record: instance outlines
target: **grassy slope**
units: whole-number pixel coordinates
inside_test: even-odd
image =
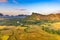
[[[56,34],[50,34],[50,33],[45,32],[45,31],[41,30],[41,28],[39,26],[37,26],[37,24],[34,24],[35,22],[32,21],[36,21],[36,19],[37,17],[35,18],[35,16],[32,15],[32,16],[29,17],[25,19],[11,19],[10,20],[9,19],[5,21],[2,23],[4,25],[5,24],[5,25],[9,25],[9,26],[0,26],[0,40],[60,40],[60,36]],[[21,23],[24,23],[24,24],[29,24],[29,27],[27,28],[23,26],[22,28],[21,26],[17,26],[17,27],[15,26],[16,25],[16,21],[19,20]],[[45,23],[46,21],[43,20],[42,21],[38,21],[37,23],[39,22]],[[52,25],[54,28],[56,24]],[[14,25],[14,26],[10,26],[10,25]],[[32,17],[32,16],[34,16]],[[38,19],[40,19],[38,18]],[[44,21],[44,22],[43,21]],[[33,23],[33,24],[32,24]],[[30,24],[31,24],[31,25]]]
[[[41,30],[40,27],[39,27],[35,25],[34,24],[32,28],[32,26],[28,28],[24,27],[26,28],[22,27],[19,26],[17,27],[12,26],[6,27],[2,30],[1,28],[0,32],[0,39],[5,40],[57,40],[58,36],[57,35],[57,39],[56,36],[48,33]],[[7,28],[8,28],[8,29],[7,30]],[[14,29],[13,30],[13,28],[14,28]],[[25,29],[27,30],[24,30]]]

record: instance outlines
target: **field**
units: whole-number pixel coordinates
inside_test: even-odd
[[[59,28],[60,24],[60,21],[56,21],[46,20],[34,20],[28,19],[30,20],[25,19],[21,19],[18,18],[14,19],[6,19],[0,20],[0,40],[60,40],[60,26]]]
[[[30,28],[18,26],[16,27],[17,26],[13,27],[15,26],[10,26],[6,27],[2,26],[0,26],[5,28],[1,28],[0,31],[0,40],[56,40],[56,37],[53,35],[43,31],[44,30],[42,30],[37,26],[33,25],[34,27],[31,26]]]

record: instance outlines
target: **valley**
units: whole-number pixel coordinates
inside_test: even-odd
[[[33,13],[33,14],[24,18],[15,18],[11,19],[9,18],[4,18],[1,20],[0,21],[0,40],[60,40],[59,37],[60,39],[60,20],[58,16],[57,17],[56,14],[53,14],[53,16],[51,15],[47,17],[45,14],[45,16],[40,14]],[[55,19],[55,15],[56,17]],[[52,17],[54,18],[51,18]],[[53,19],[53,20],[52,21],[52,19]]]

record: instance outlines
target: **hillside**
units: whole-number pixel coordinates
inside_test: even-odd
[[[60,40],[60,14],[54,14],[44,15],[36,13],[32,13],[32,15],[28,15],[27,17],[23,18],[11,18],[13,19],[9,18],[1,18],[0,23],[0,40]]]
[[[60,20],[60,13],[53,14],[45,15],[40,14],[36,13],[32,13],[32,15],[28,16],[27,20],[28,19],[32,19],[37,20],[53,20],[51,21],[56,20]]]
[[[53,35],[46,32],[40,29],[39,26],[32,25],[34,26],[32,28],[32,26],[29,28],[18,26],[17,27],[13,26],[7,26],[9,27],[5,26],[0,26],[2,27],[4,27],[0,29],[0,40],[57,40],[57,38]]]

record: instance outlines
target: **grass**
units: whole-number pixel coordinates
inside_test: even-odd
[[[8,35],[4,35],[0,38],[3,40],[8,40],[9,36]]]
[[[56,30],[60,29],[60,22],[55,22],[57,23],[53,23],[51,24],[52,28],[54,28]]]
[[[55,31],[55,29],[59,29],[60,27],[59,26],[60,26],[60,22],[59,21],[50,21],[50,20],[33,20],[34,21],[26,20],[26,19],[7,19],[8,20],[2,21],[2,24],[0,24],[1,26],[0,26],[0,40],[60,40],[59,38],[60,38],[60,35],[57,35],[57,33],[60,33],[59,31],[57,30],[57,32]],[[17,21],[21,22],[19,24],[17,24]],[[42,30],[42,28],[44,29]],[[55,32],[56,34],[54,34]],[[51,31],[53,31],[51,32]],[[22,25],[21,25],[22,24]],[[53,33],[52,33],[53,32]]]
[[[40,29],[41,28],[35,25],[32,25],[34,26],[27,29],[28,32],[25,31],[23,30],[27,28],[25,27],[18,26],[17,28],[16,25],[14,29],[13,27],[8,30],[9,32],[10,29],[12,34],[8,35],[6,35],[8,34],[4,31],[7,31],[7,30],[3,31],[5,30],[1,30],[1,37],[0,38],[3,40],[51,40],[49,39],[54,40],[52,39],[56,40],[55,36],[51,35],[48,33],[47,33]],[[2,34],[2,31],[5,32],[5,33]],[[6,26],[6,28],[7,28],[7,27]],[[29,30],[30,31],[28,31],[28,30]]]

